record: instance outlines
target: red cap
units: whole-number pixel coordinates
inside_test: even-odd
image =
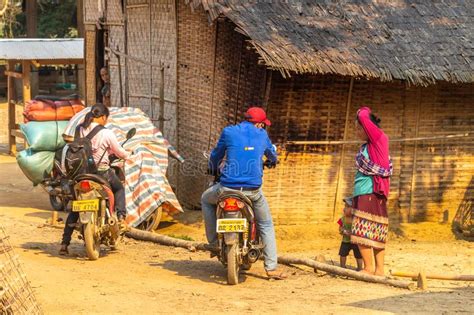
[[[265,112],[262,108],[258,107],[250,107],[245,114],[245,118],[249,121],[253,123],[263,123],[269,127],[272,123],[268,120]]]

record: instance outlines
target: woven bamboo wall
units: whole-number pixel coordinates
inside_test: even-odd
[[[120,50],[121,52],[125,52],[125,35],[124,18],[121,1],[117,0],[108,0],[107,3],[106,17],[108,32],[108,47],[109,47],[115,50]],[[119,68],[119,59],[113,54],[107,54],[110,79],[111,89],[111,102],[112,106],[120,106],[120,91]],[[121,57],[120,64],[121,62],[122,82],[122,87],[124,95],[124,101],[125,103],[126,81],[126,59]]]
[[[90,25],[85,26],[84,42],[85,46],[85,60],[86,82],[86,98],[85,100],[87,105],[95,104],[96,98],[96,41],[97,43],[95,27]]]
[[[99,18],[103,16],[105,3],[105,0],[83,0],[83,5],[84,13],[83,12],[84,19],[84,23],[87,24],[91,24],[95,25],[95,24],[99,19]]]
[[[234,32],[234,25],[226,21],[220,21],[209,26],[207,18],[200,7],[194,14],[183,1],[179,1],[178,8],[178,67],[179,151],[186,159],[185,165],[181,166],[178,196],[184,205],[192,208],[199,207],[201,194],[207,188],[207,180],[205,174],[207,163],[202,153],[215,145],[223,127],[240,121],[240,114],[251,104],[261,104],[265,85],[265,68],[258,65],[257,55],[247,49],[244,37]]]

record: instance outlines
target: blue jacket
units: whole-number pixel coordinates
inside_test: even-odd
[[[276,163],[277,159],[276,151],[269,138],[266,130],[257,128],[250,122],[245,121],[237,125],[229,126],[223,129],[217,145],[212,152],[210,158],[209,167],[214,174],[225,157],[225,164],[221,174],[220,182],[224,186],[230,188],[258,188],[262,185],[263,167],[263,156],[265,155],[271,162]]]

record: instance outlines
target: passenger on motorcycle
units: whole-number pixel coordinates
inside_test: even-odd
[[[275,166],[277,162],[277,156],[275,148],[272,144],[265,129],[270,123],[264,110],[258,107],[250,107],[245,115],[246,120],[237,125],[229,126],[223,129],[219,140],[210,157],[209,165],[210,171],[215,175],[221,167],[220,182],[212,186],[203,193],[201,200],[207,239],[211,247],[217,247],[218,240],[216,230],[216,210],[218,197],[224,190],[238,190],[245,194],[253,203],[258,229],[264,245],[263,253],[264,257],[264,266],[269,278],[282,279],[287,277],[285,273],[277,269],[277,252],[274,227],[269,207],[261,189],[263,172],[263,156],[265,155],[270,165]]]
[[[98,174],[105,178],[110,184],[115,200],[115,212],[121,225],[126,216],[125,191],[124,187],[119,178],[110,167],[109,155],[114,155],[122,159],[127,159],[129,154],[119,143],[114,133],[109,129],[104,128],[95,136],[91,139],[93,158],[97,166]],[[90,111],[85,117],[83,124],[79,125],[81,138],[87,136],[96,126],[100,125],[105,126],[109,115],[109,109],[104,105],[99,103],[93,106]],[[68,216],[66,222],[62,239],[60,254],[67,254],[75,224],[79,217],[79,212],[71,212]]]

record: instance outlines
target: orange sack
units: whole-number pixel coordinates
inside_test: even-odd
[[[32,100],[26,103],[24,112],[23,113],[25,122],[32,121],[45,121],[68,120],[84,108],[82,102],[78,99],[74,100],[63,100],[59,101],[43,100]]]

